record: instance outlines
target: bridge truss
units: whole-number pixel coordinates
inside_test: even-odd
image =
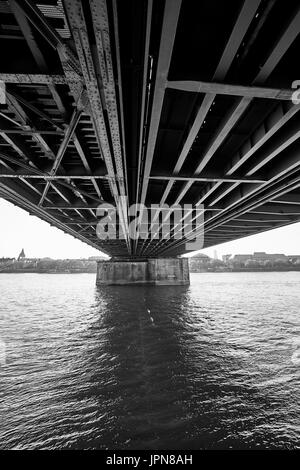
[[[164,218],[159,219],[156,238],[131,240],[128,234],[129,219],[124,205],[119,222],[125,234],[122,240],[99,240],[96,235],[97,207],[104,201],[116,206],[122,196],[128,197],[128,204],[183,204],[204,205],[204,223],[199,225],[195,218],[192,233],[205,232],[204,248],[300,221],[300,105],[294,102],[292,83],[300,77],[298,63],[300,47],[300,6],[298,0],[241,0],[225,2],[218,0],[0,0],[0,43],[1,49],[0,82],[5,84],[5,101],[0,106],[0,196],[94,247],[116,257],[141,257],[176,256],[185,253],[185,239],[177,239],[178,228],[174,222],[166,239],[160,236]]]

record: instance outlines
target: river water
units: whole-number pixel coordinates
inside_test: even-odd
[[[300,366],[300,272],[281,273],[210,273],[192,274],[190,287],[95,287],[95,274],[0,274],[0,449],[200,449],[299,448],[300,424],[299,374]]]

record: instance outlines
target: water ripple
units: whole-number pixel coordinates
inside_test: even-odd
[[[0,274],[0,447],[4,449],[154,449],[283,448],[294,449],[299,447],[299,402],[300,327],[299,320],[300,294],[300,272],[287,273],[255,273],[193,274],[190,287],[117,287],[95,288],[93,275],[78,275]]]

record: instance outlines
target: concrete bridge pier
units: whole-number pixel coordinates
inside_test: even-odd
[[[97,272],[96,285],[129,285],[133,284],[140,285],[189,285],[190,282],[188,258],[154,258],[152,259],[137,260],[131,259],[114,259],[107,261],[99,261],[97,265]]]

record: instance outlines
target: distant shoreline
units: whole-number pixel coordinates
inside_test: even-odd
[[[293,271],[300,272],[300,267],[295,268],[291,267],[286,267],[284,268],[275,268],[277,269],[272,268],[268,269],[252,268],[238,268],[232,269],[206,270],[190,271],[190,275],[191,274],[217,273],[215,274],[223,273],[228,273],[259,272],[295,272]],[[5,271],[0,271],[0,275],[3,274],[96,274],[96,271],[41,271],[17,270],[19,271],[13,270],[9,270]]]
[[[190,270],[190,273],[221,273],[242,272],[285,272],[300,271],[300,266],[298,267],[293,267],[271,268],[244,268],[222,269],[218,269],[214,270],[212,269],[198,270],[196,271]]]
[[[96,271],[49,271],[36,271],[38,270],[33,271],[25,270],[20,270],[16,271],[12,270],[3,271],[0,271],[0,275],[3,274],[50,274],[96,274]]]

